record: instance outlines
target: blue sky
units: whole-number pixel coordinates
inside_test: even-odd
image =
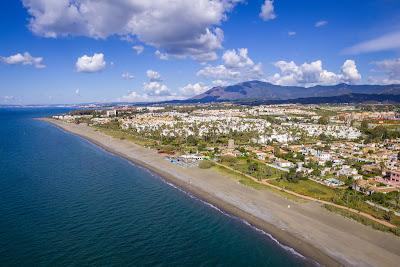
[[[400,1],[392,0],[331,0],[307,0],[303,1],[283,0],[268,1],[212,0],[156,0],[152,1],[138,0],[58,0],[0,1],[0,40],[0,104],[34,104],[79,103],[97,101],[143,101],[186,98],[215,86],[229,84],[252,79],[258,79],[282,85],[312,86],[318,84],[335,84],[341,82],[357,84],[371,83],[376,84],[400,83]],[[143,48],[141,53],[131,47]]]

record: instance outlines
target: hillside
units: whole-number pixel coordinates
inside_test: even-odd
[[[306,88],[297,86],[282,86],[260,81],[249,81],[234,85],[226,86],[220,86],[212,88],[204,93],[191,98],[190,100],[202,102],[223,101],[275,101],[296,99],[319,98],[329,98],[348,95],[384,95],[386,100],[391,100],[389,96],[400,95],[400,84],[384,85],[359,85],[339,84],[331,86],[315,86]]]

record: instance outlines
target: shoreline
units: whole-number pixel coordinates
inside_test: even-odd
[[[278,243],[285,249],[292,249],[297,253],[308,259],[327,266],[356,265],[377,265],[371,262],[374,255],[367,254],[367,250],[359,259],[351,255],[346,255],[346,249],[338,251],[329,247],[330,243],[326,240],[323,247],[316,242],[312,242],[315,238],[307,238],[308,233],[297,233],[292,230],[290,223],[294,218],[286,214],[285,210],[276,210],[277,219],[291,219],[286,221],[276,220],[275,219],[267,220],[262,217],[269,216],[269,213],[262,216],[256,212],[249,212],[243,208],[240,204],[230,202],[225,199],[229,194],[225,193],[222,197],[209,188],[213,186],[195,178],[194,172],[202,172],[203,178],[206,172],[211,172],[198,169],[191,172],[177,169],[178,167],[162,159],[164,162],[160,161],[162,156],[153,154],[156,152],[124,140],[119,140],[101,133],[90,127],[81,125],[76,125],[42,117],[40,120],[47,122],[67,132],[78,136],[100,147],[106,151],[145,168],[161,177],[165,182],[170,183],[192,196],[221,210],[222,212],[241,220],[265,234]],[[325,211],[322,218],[334,219],[338,222],[348,224],[353,227],[359,223],[354,222],[335,214]],[[385,262],[381,262],[383,266],[396,266],[391,264],[400,259],[400,249],[395,249],[391,255],[395,257]],[[363,231],[372,233],[377,236],[382,236],[383,240],[388,238],[387,233],[381,233],[363,226],[359,226]],[[305,211],[321,212],[322,208],[314,203],[304,205]],[[359,249],[369,250],[374,248],[366,248],[359,236],[357,241],[354,237],[355,242],[361,242]],[[390,237],[390,242],[394,245],[400,245],[400,239]],[[263,194],[268,195],[274,200],[278,197],[273,193],[264,190]],[[137,152],[148,152],[149,159],[141,158],[144,153],[139,156]],[[285,199],[283,202],[292,204],[300,207],[300,205]],[[338,244],[337,239],[335,245],[351,246],[354,244]],[[237,185],[235,189],[242,190],[244,185]],[[327,236],[320,236],[329,240],[330,233],[325,233]],[[185,177],[175,173],[173,171],[180,171]],[[262,208],[253,203],[257,210]],[[330,228],[324,226],[321,232]],[[374,235],[369,239],[374,241]],[[155,158],[150,160],[150,156],[156,157]],[[122,147],[130,146],[123,150]],[[314,226],[309,229],[312,230]]]

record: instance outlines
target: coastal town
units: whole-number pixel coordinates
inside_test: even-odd
[[[2,0],[1,4],[0,95],[0,266],[120,266],[317,267],[400,267],[400,0],[328,0],[320,1],[240,0]]]
[[[214,104],[135,106],[126,105],[112,106],[105,108],[88,108],[72,111],[68,114],[53,116],[54,119],[77,124],[83,123],[114,137],[127,140],[158,151],[166,160],[183,168],[213,168],[219,171],[233,171],[245,177],[253,179],[251,183],[244,178],[240,182],[251,186],[255,183],[266,184],[300,195],[354,210],[370,215],[378,220],[386,222],[392,232],[399,235],[400,217],[400,118],[399,107],[395,105],[306,105],[295,104],[250,106],[228,103]],[[327,205],[330,210],[343,213]]]

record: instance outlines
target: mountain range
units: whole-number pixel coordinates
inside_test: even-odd
[[[338,102],[343,103],[347,97],[354,102],[373,101],[375,100],[380,102],[384,101],[395,102],[399,102],[400,98],[400,84],[380,85],[353,85],[341,83],[341,84],[325,86],[319,85],[311,87],[287,86],[276,85],[261,81],[254,80],[227,86],[217,86],[201,94],[188,99],[187,102],[219,102],[223,101],[234,102],[296,102],[297,99],[299,103],[312,102]]]

